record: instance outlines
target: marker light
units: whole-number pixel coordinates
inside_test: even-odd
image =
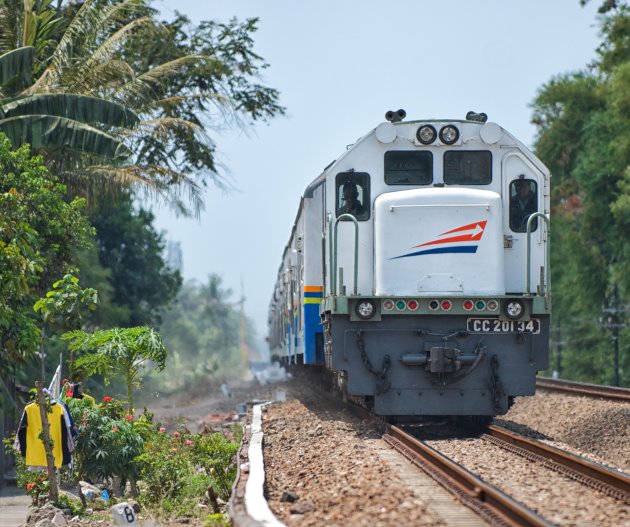
[[[472,301],[470,300],[464,300],[462,304],[464,310],[469,311],[473,309],[474,305]]]
[[[395,304],[393,300],[391,299],[387,299],[383,301],[383,309],[387,311],[391,311],[395,308]]]
[[[418,309],[419,305],[418,301],[414,300],[409,300],[407,304],[407,306],[409,310],[414,311]]]
[[[478,310],[482,310],[486,308],[486,302],[483,300],[477,300],[475,305]]]
[[[450,145],[455,143],[459,138],[459,130],[455,126],[451,125],[447,125],[442,128],[439,133],[440,140],[445,144]]]
[[[513,300],[508,302],[505,306],[505,314],[511,319],[517,319],[523,315],[524,309],[523,303],[517,300]]]
[[[439,309],[440,305],[438,301],[434,299],[429,302],[428,306],[430,310],[434,311],[438,309]]]
[[[452,302],[449,300],[444,300],[441,302],[441,306],[442,310],[447,311],[449,311],[452,307]]]
[[[494,300],[488,300],[487,305],[487,309],[490,311],[495,311],[497,310],[499,306],[497,301],[493,299]]]
[[[431,125],[422,125],[416,132],[416,137],[420,143],[427,145],[432,143],[435,141],[437,133],[435,128]]]
[[[396,306],[397,310],[401,311],[405,310],[405,309],[407,306],[406,302],[403,300],[399,300],[396,302]]]
[[[366,320],[371,318],[375,315],[376,311],[374,302],[370,300],[364,300],[356,304],[355,310],[357,315],[362,319]]]

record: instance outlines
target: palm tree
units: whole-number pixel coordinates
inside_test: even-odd
[[[215,55],[217,49],[195,44],[202,53],[194,53],[194,45],[183,44],[177,30],[158,23],[146,0],[86,0],[81,4],[71,4],[65,9],[51,7],[52,0],[0,0],[0,52],[6,51],[0,58],[0,127],[15,144],[26,142],[46,153],[46,163],[70,188],[87,196],[101,193],[104,187],[118,189],[139,181],[150,194],[165,197],[185,212],[189,203],[197,214],[201,206],[199,174],[209,174],[220,184],[213,162],[214,145],[206,132],[208,107],[217,108],[224,121],[243,112],[253,118],[267,118],[284,110],[276,104],[277,91],[251,83],[244,92],[243,75],[256,75],[259,57],[250,51],[252,40],[246,32],[256,30],[252,20],[240,27],[224,25],[221,36],[214,35],[210,26],[204,28],[209,35],[227,46],[234,42],[234,59]],[[144,57],[140,42],[157,42],[148,59]],[[181,190],[189,192],[186,200],[181,199]],[[203,77],[203,82],[188,82]]]

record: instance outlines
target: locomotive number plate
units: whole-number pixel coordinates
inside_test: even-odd
[[[540,320],[532,318],[528,321],[523,321],[503,320],[484,318],[467,318],[467,331],[471,333],[486,333],[491,334],[514,333],[520,332],[536,334],[540,334]]]

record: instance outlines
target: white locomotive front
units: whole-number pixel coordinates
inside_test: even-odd
[[[536,372],[547,368],[550,307],[548,242],[549,232],[549,172],[529,149],[495,123],[485,122],[485,116],[470,112],[465,120],[402,121],[404,111],[388,112],[391,122],[384,122],[353,145],[306,188],[282,261],[269,311],[269,338],[272,354],[289,364],[321,365],[333,372],[340,388],[349,395],[363,399],[378,415],[397,416],[459,415],[486,416],[506,413],[513,396],[534,394]]]

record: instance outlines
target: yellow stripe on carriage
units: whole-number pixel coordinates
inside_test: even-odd
[[[304,304],[319,304],[322,302],[322,298],[304,298]]]

